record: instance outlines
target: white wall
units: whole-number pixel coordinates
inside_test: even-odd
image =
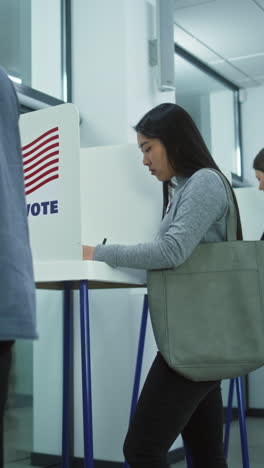
[[[211,152],[211,126],[210,103],[210,94],[192,94],[190,91],[190,94],[181,94],[176,91],[176,102],[184,108],[190,114],[201,133],[210,152]]]
[[[62,99],[61,56],[61,19],[60,15],[61,9],[60,0],[33,0],[31,3],[31,56],[32,63],[31,78],[31,87],[59,99]]]
[[[92,146],[118,144],[130,142],[135,142],[135,135],[132,127],[143,114],[152,107],[161,102],[174,102],[174,92],[161,93],[157,91],[155,70],[148,65],[148,40],[153,38],[155,29],[154,18],[154,1],[138,0],[116,0],[112,2],[105,0],[99,2],[93,1],[76,0],[73,5],[73,44],[72,53],[73,75],[73,100],[80,110],[82,118],[81,133],[81,146]]]
[[[210,109],[211,131],[211,148],[212,154],[218,165],[227,169],[232,172],[236,172],[236,152],[234,135],[235,129],[233,92],[228,90],[218,91],[210,93]]]
[[[0,62],[10,75],[21,79],[23,83],[30,86],[31,72],[31,0],[24,0],[23,3],[18,0],[1,0],[0,31]]]

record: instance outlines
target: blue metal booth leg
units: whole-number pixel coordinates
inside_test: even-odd
[[[248,468],[250,467],[249,460],[248,448],[247,433],[246,427],[245,410],[244,398],[243,383],[242,377],[240,377],[235,379],[236,381],[237,398],[239,411],[239,419],[240,431],[241,447],[243,464],[243,468]]]
[[[138,400],[140,381],[142,365],[144,349],[146,331],[148,311],[148,297],[146,293],[144,296],[143,308],[141,322],[139,339],[138,346],[136,365],[134,380],[133,390],[132,397],[130,412],[130,417],[129,421],[131,421]],[[128,463],[125,460],[124,466],[125,468],[129,467]]]
[[[232,416],[233,401],[234,387],[235,379],[230,379],[229,387],[228,402],[226,420],[225,430],[224,439],[224,454],[227,458],[229,445],[230,431]]]
[[[71,295],[71,284],[67,281],[64,286],[64,304],[63,327],[63,397],[62,420],[62,468],[69,468],[70,452],[70,448],[71,416],[70,412],[71,404],[71,397],[70,393],[71,383],[70,381],[71,377],[70,373],[71,365]]]
[[[184,446],[185,455],[187,466],[187,468],[192,468],[192,460],[191,456],[186,448]]]
[[[238,377],[230,380],[229,392],[228,401],[227,415],[224,442],[224,451],[226,458],[228,454],[228,448],[230,432],[230,428],[232,416],[232,409],[233,401],[234,385],[236,385],[237,403],[238,403],[239,419],[240,432],[241,448],[243,468],[250,468],[249,459],[248,449],[247,432],[246,428],[245,407],[244,400],[243,381],[243,377]]]
[[[81,347],[82,369],[82,379],[83,401],[83,420],[84,442],[84,464],[85,468],[93,468],[93,437],[92,414],[92,402],[91,379],[91,369],[90,346],[89,312],[88,291],[88,281],[84,280],[80,282],[80,316],[81,338]]]

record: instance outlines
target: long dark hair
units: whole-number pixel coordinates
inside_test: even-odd
[[[165,147],[170,165],[179,174],[185,177],[189,177],[201,168],[212,168],[222,173],[212,157],[196,125],[190,116],[181,106],[170,103],[165,103],[157,106],[144,115],[134,128],[136,132],[150,138],[156,138],[160,140]],[[229,184],[232,191],[233,198],[237,213],[237,239],[242,240],[242,231],[238,205],[234,192],[230,184]],[[163,197],[164,201],[163,214],[168,202],[169,182],[163,182]]]
[[[257,170],[264,172],[264,148],[259,151],[259,152],[256,156],[253,162],[253,167],[256,171]]]

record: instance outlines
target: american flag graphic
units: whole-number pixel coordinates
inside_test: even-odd
[[[59,178],[59,127],[54,127],[41,135],[26,145],[22,147],[22,153],[24,173],[25,193],[28,195],[51,181]]]

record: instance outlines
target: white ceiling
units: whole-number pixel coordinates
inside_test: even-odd
[[[175,42],[196,56],[229,80],[241,87],[250,87],[264,84],[264,0],[174,0]]]
[[[194,65],[178,55],[175,55],[175,72],[176,86],[177,98],[181,95],[195,96],[198,95],[205,95],[210,92],[223,90],[227,91],[227,88],[219,81],[213,78],[209,75],[205,73]]]

